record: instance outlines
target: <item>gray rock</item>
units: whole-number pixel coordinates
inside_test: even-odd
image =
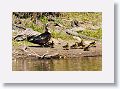
[[[83,27],[75,27],[70,30],[75,31],[82,31],[86,29]]]
[[[80,35],[78,33],[72,30],[68,29],[66,31],[67,34],[76,36]]]
[[[14,40],[18,41],[22,41],[26,39],[27,38],[23,35],[19,35],[15,37]]]
[[[34,29],[29,28],[25,28],[27,29],[17,34],[13,39],[17,41],[22,41],[27,39],[27,37],[36,36],[42,34],[38,32],[33,30]]]
[[[35,35],[39,35],[42,34],[38,32],[33,30],[32,28],[25,28],[27,29],[23,31],[19,34],[21,35],[30,36]]]

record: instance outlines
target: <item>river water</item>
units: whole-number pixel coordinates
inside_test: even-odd
[[[12,60],[12,70],[15,71],[101,71],[102,69],[102,57],[83,57],[81,58],[76,58],[60,59],[47,59],[41,60],[27,59],[23,60],[25,59],[18,59]]]

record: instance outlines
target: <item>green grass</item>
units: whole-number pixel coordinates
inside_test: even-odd
[[[62,29],[62,30],[71,28],[71,21],[77,19],[75,20],[82,21],[89,21],[93,23],[93,25],[97,25],[102,23],[102,13],[100,12],[66,12],[68,13],[64,12],[61,12],[61,15],[59,17],[55,17],[55,21],[54,22],[62,25],[64,27],[60,29]],[[44,24],[48,23],[48,18],[46,16],[42,16],[37,20],[41,21],[42,25],[38,25],[33,23],[33,21],[30,21],[25,24],[26,29],[27,28],[31,28],[35,31],[37,31],[41,33],[45,32],[44,31]],[[99,30],[85,30],[81,32],[82,31],[77,32],[80,34],[92,37],[99,39],[102,39],[102,29],[97,29]],[[60,38],[64,40],[73,40],[73,36],[69,35],[68,35],[65,33],[61,31],[62,32],[58,32],[54,30],[57,29],[53,26],[50,31],[51,31],[52,37],[58,39],[56,38]],[[31,45],[36,45],[29,42],[26,41],[20,42],[13,41],[12,43],[15,45],[24,45],[22,44]]]
[[[44,24],[48,23],[48,18],[45,16],[41,16],[40,19],[40,21]]]
[[[41,33],[43,32],[44,27],[43,26],[39,26],[33,23],[34,22],[30,22],[26,24],[26,28],[31,28],[35,31],[37,31]]]
[[[80,31],[77,33],[84,35],[95,38],[100,39],[102,39],[102,29],[97,29],[99,30],[88,30]]]
[[[55,23],[62,24],[60,25],[64,26],[64,29],[68,29],[71,28],[71,22],[69,21],[64,20],[59,17],[60,18],[56,18]]]
[[[15,46],[24,46],[22,45],[31,46],[36,46],[38,44],[34,44],[30,42],[26,41],[18,41],[20,42],[16,41],[12,41],[12,45]]]
[[[61,17],[59,18],[64,18],[68,20],[71,20],[75,19],[79,21],[89,21],[93,23],[94,25],[101,24],[102,20],[102,13],[100,12],[71,12],[65,13],[63,12]]]
[[[65,34],[67,33],[60,32],[52,31],[52,37],[58,39],[56,38],[61,38],[63,40],[73,40],[73,36],[69,35]]]
[[[93,25],[96,25],[101,23],[102,21],[102,13],[100,12],[66,12],[68,13],[64,12],[61,12],[61,15],[60,16],[55,18],[55,23],[58,23],[64,26],[64,29],[68,29],[71,28],[71,21],[75,19],[79,21],[89,21],[93,23]],[[86,30],[82,32],[79,32],[79,34],[83,34],[87,36],[94,37],[100,39],[102,39],[102,30],[100,29],[95,31]],[[39,26],[33,23],[34,22],[30,22],[26,24],[27,29],[28,28],[32,28],[32,29],[41,33],[45,32],[44,31],[44,26]],[[60,33],[52,31],[52,36],[55,38],[59,37],[60,38],[65,39],[72,38],[72,37],[67,35],[63,33]],[[43,23],[41,24],[45,24],[48,23],[48,18],[46,16],[42,16],[38,19]],[[52,30],[54,30],[53,28]]]

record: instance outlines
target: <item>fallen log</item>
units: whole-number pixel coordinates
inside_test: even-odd
[[[45,54],[39,57],[39,59],[58,59],[63,57],[58,54],[60,53],[55,53],[53,54]]]

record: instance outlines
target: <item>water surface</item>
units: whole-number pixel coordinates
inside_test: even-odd
[[[81,58],[75,58],[71,59],[73,58],[63,59],[45,59],[41,60],[31,59],[16,59],[12,60],[12,70],[15,71],[101,71],[102,69],[102,57],[83,57]]]

